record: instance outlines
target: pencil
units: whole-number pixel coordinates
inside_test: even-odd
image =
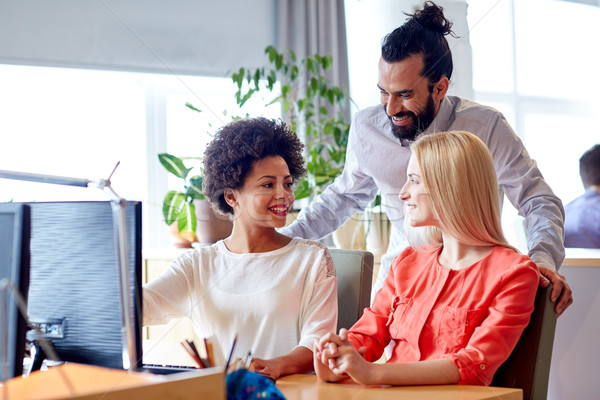
[[[214,367],[215,365],[213,351],[213,347],[212,343],[208,343],[207,345],[208,349],[208,357],[210,364],[210,365]]]
[[[200,361],[206,369],[207,368],[212,367],[212,366],[208,359],[208,354],[206,358],[201,356],[194,342],[189,340],[185,340],[197,356]]]
[[[234,338],[232,346],[226,363],[225,368],[225,373],[227,373],[228,368],[230,364],[234,351],[237,340],[237,334]]]
[[[186,351],[192,358],[200,368],[204,368],[205,367],[203,363],[202,364],[201,359],[202,358],[198,357],[197,353],[193,351],[193,350],[187,341],[183,341],[185,342],[181,342],[182,345]]]

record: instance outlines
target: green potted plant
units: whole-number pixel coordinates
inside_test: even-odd
[[[294,52],[279,53],[273,46],[268,46],[265,51],[269,61],[268,66],[254,69],[240,68],[230,76],[237,87],[236,102],[241,108],[252,96],[267,91],[272,97],[268,104],[281,103],[283,118],[299,136],[305,139],[306,147],[307,175],[297,185],[295,191],[296,199],[315,196],[323,191],[341,172],[344,165],[350,125],[343,117],[343,110],[349,108],[350,98],[346,89],[331,84],[325,77],[325,72],[332,66],[332,57],[316,54],[298,61]]]
[[[167,171],[183,181],[183,185],[181,190],[169,190],[166,194],[163,200],[162,212],[165,223],[170,226],[177,223],[177,231],[186,241],[193,242],[197,240],[196,235],[197,221],[194,200],[203,200],[206,198],[202,193],[202,177],[200,165],[198,174],[190,175],[190,172],[194,170],[194,167],[187,167],[182,159],[176,156],[166,153],[157,154],[159,161]],[[197,157],[189,157],[185,159],[194,159],[199,165],[201,162],[201,158]]]
[[[213,243],[228,236],[231,232],[232,223],[228,217],[214,212],[202,192],[202,166],[200,157],[179,157],[166,153],[162,153],[158,155],[160,162],[168,172],[181,179],[183,184],[181,190],[169,190],[164,197],[162,210],[165,223],[170,226],[184,241],[175,243],[179,246],[190,247],[191,243],[198,242],[204,244]],[[193,161],[194,166],[188,167],[185,162]]]

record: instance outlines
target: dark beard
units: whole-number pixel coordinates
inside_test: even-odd
[[[421,112],[418,115],[410,111],[401,112],[394,115],[397,117],[410,116],[412,119],[412,124],[408,127],[395,126],[391,118],[393,117],[388,115],[392,128],[392,133],[399,139],[412,141],[431,124],[435,116],[435,105],[432,96],[430,96],[425,106],[425,109]],[[387,115],[386,107],[384,104],[384,110]]]

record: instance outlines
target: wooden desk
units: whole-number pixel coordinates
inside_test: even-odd
[[[200,398],[225,400],[226,396],[225,387],[225,374],[221,368],[214,368],[169,375],[154,375],[147,373],[125,371],[78,364],[70,363],[50,368],[46,371],[35,371],[27,377],[20,377],[9,380],[4,385],[0,383],[0,399],[37,400],[132,400],[163,399],[194,400]]]
[[[392,387],[371,387],[367,388],[353,383],[330,383],[320,382],[315,375],[291,375],[277,379],[277,386],[287,400],[316,400],[321,399],[332,400],[341,399],[345,400],[376,399],[430,400],[442,399],[450,400],[523,400],[522,389],[476,386],[454,385],[422,386]]]

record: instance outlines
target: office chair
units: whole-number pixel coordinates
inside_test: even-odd
[[[528,325],[525,329],[515,348],[507,360],[503,363],[494,376],[491,386],[510,387],[523,389],[523,400],[545,400],[547,396],[550,367],[557,315],[554,309],[554,304],[550,299],[552,285],[546,288],[539,287],[535,301],[535,307]]]
[[[337,332],[342,327],[348,329],[362,316],[364,308],[370,307],[370,300],[374,258],[372,253],[366,251],[337,249],[329,249],[336,269],[338,281],[338,319]]]

